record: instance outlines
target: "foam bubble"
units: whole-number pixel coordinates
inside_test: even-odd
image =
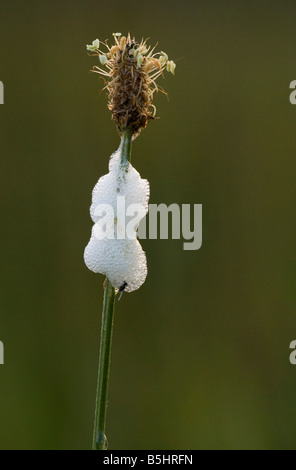
[[[130,292],[139,288],[145,281],[147,274],[147,267],[146,256],[136,236],[138,222],[148,212],[149,184],[146,179],[142,179],[140,175],[130,163],[121,161],[121,152],[120,148],[111,156],[109,164],[109,173],[101,177],[93,189],[90,214],[94,224],[90,240],[84,252],[84,260],[87,267],[94,272],[106,275],[114,288],[119,288],[126,283],[125,291]],[[105,211],[112,214],[111,238],[109,230],[108,237],[103,238],[98,237],[97,225],[103,216],[98,209],[103,204],[108,205],[109,210]],[[137,223],[133,228],[133,236],[126,237],[126,227],[130,220],[123,211],[135,204],[141,207],[141,214],[137,219]],[[117,202],[124,201],[124,207]]]

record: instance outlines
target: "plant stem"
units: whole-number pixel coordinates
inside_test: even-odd
[[[101,331],[99,362],[95,415],[92,450],[107,450],[107,439],[105,433],[105,427],[107,406],[109,377],[111,358],[111,350],[114,314],[115,290],[108,279],[106,279],[103,304]],[[121,162],[124,164],[131,160],[131,147],[132,137],[130,132],[126,131],[122,133],[120,148],[121,150]]]
[[[111,358],[111,349],[114,312],[115,290],[107,278],[104,294],[101,331],[100,352],[99,360],[98,377],[96,402],[95,413],[95,417],[92,450],[107,450],[107,439],[105,435],[105,428],[107,404],[109,375]]]
[[[131,159],[132,139],[132,137],[131,133],[127,130],[126,130],[122,132],[121,144],[120,149],[121,147],[121,163],[126,163],[128,160],[130,163]]]

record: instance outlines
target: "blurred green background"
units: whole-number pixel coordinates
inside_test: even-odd
[[[160,119],[150,124],[133,145],[133,165],[151,184],[151,203],[199,203],[203,205],[203,245],[199,251],[183,251],[182,240],[142,240],[148,259],[149,275],[141,290],[124,295],[116,307],[111,370],[107,433],[110,449],[296,449],[296,367],[289,363],[289,343],[296,338],[295,285],[296,107],[289,103],[289,83],[296,78],[295,1],[169,1],[129,2],[26,0],[0,1],[0,77],[5,87],[5,104],[0,107],[1,197],[1,292],[0,337],[5,347],[5,365],[0,366],[0,449],[87,449],[91,447],[100,331],[103,276],[88,271],[83,262],[83,250],[89,239],[92,223],[89,216],[90,194],[98,178],[107,172],[108,158],[120,142],[106,105],[106,96],[100,92],[103,82],[89,72],[96,59],[87,55],[85,45],[96,39],[112,38],[112,32],[132,33],[137,38],[148,37],[177,62],[176,76],[158,80],[170,96],[159,94],[155,101]]]

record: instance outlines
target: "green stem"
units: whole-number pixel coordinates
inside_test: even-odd
[[[110,369],[112,336],[114,312],[114,305],[116,293],[109,280],[107,278],[104,294],[101,331],[100,349],[98,375],[96,402],[95,413],[95,417],[92,450],[107,450],[107,439],[105,433],[105,428],[107,405],[109,375]],[[125,130],[122,134],[120,147],[121,153],[121,163],[125,165],[131,158],[132,134]]]
[[[128,131],[126,130],[122,132],[121,143],[120,147],[121,149],[121,163],[126,163],[128,160],[130,163],[131,159],[132,139],[132,134]]]
[[[108,279],[106,279],[106,285],[104,293],[101,332],[100,352],[99,361],[98,376],[97,391],[95,413],[95,417],[92,450],[107,450],[107,439],[105,435],[105,428],[107,404],[109,375],[111,358],[111,349],[114,312],[115,290]]]

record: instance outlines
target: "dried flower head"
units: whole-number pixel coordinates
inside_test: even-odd
[[[154,53],[155,45],[151,50],[151,46],[147,46],[146,40],[142,39],[140,43],[136,42],[135,38],[131,39],[130,33],[127,37],[121,35],[121,33],[113,33],[114,43],[110,48],[107,42],[103,43],[96,39],[92,44],[87,46],[87,50],[95,53],[91,55],[97,55],[100,62],[100,66],[94,66],[92,71],[98,73],[104,77],[105,82],[108,93],[108,106],[116,123],[120,134],[127,132],[131,134],[134,139],[147,125],[148,121],[155,118],[156,109],[153,103],[154,93],[159,90],[155,80],[166,70],[174,74],[176,65],[172,60],[168,60],[168,56],[164,51]],[[100,43],[107,49],[104,53],[100,48]]]

